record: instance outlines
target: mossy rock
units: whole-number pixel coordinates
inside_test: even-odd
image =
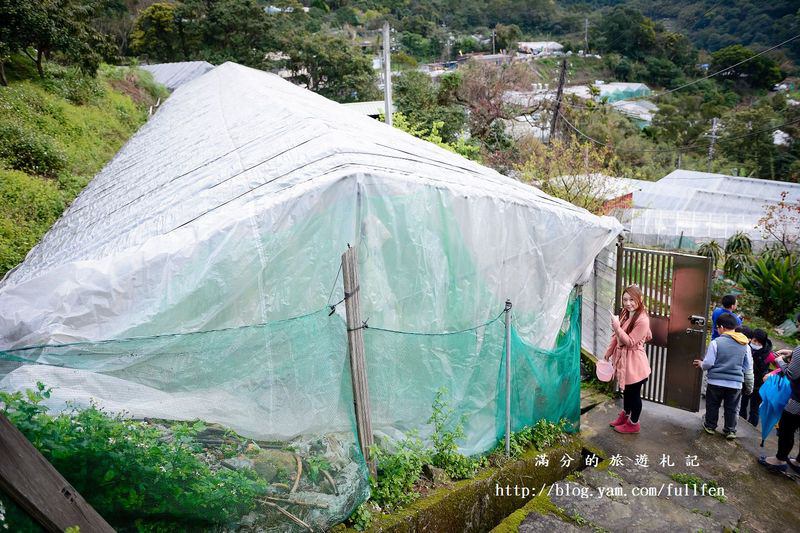
[[[282,450],[262,449],[249,458],[257,474],[268,482],[277,481],[288,481],[284,477],[296,471],[297,467],[297,463],[294,454]]]

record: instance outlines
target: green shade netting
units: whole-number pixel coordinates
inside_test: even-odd
[[[0,353],[6,364],[23,365],[5,379],[24,378],[25,365],[35,368],[45,382],[48,368],[59,371],[60,389],[54,392],[54,400],[67,399],[75,404],[88,403],[95,391],[85,388],[85,374],[91,369],[95,386],[114,388],[120,411],[141,389],[130,384],[146,387],[152,397],[148,412],[163,410],[165,419],[180,411],[182,402],[205,400],[226,420],[235,420],[234,428],[248,436],[248,428],[295,427],[303,433],[291,441],[300,454],[321,453],[330,459],[340,495],[323,494],[327,509],[306,509],[301,518],[323,528],[344,520],[368,495],[366,468],[357,447],[345,324],[338,315],[329,315],[327,308],[311,314],[260,325],[205,332],[28,348]],[[464,415],[466,424],[462,451],[470,455],[491,450],[505,432],[505,334],[503,313],[493,320],[463,332],[423,334],[368,327],[364,331],[374,430],[399,439],[408,430],[419,430],[424,438],[431,432],[426,423],[436,391],[446,387],[448,404],[454,409],[453,423]],[[553,351],[534,348],[520,338],[512,321],[511,337],[512,391],[511,395],[512,431],[545,418],[554,422],[564,417],[577,428],[579,417],[580,297],[572,296]],[[346,453],[335,454],[333,448],[319,451],[320,443],[330,441],[331,436]],[[225,353],[225,364],[220,364],[220,353]],[[63,378],[67,368],[73,380]]]

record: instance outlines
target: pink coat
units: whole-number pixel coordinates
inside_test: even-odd
[[[605,354],[606,359],[611,359],[615,369],[615,377],[621,390],[626,385],[636,383],[648,377],[652,373],[644,347],[644,343],[652,339],[648,316],[645,311],[639,315],[634,326],[629,334],[625,332],[628,320],[620,324],[612,338],[611,342]]]

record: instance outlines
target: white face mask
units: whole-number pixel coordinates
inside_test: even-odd
[[[751,342],[750,345],[752,349],[757,350],[761,349],[763,346],[755,342]]]

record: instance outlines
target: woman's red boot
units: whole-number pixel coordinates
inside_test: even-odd
[[[634,434],[640,432],[640,424],[631,422],[629,417],[627,417],[624,423],[618,426],[614,426],[614,430],[620,433],[627,434]]]
[[[617,418],[609,424],[612,428],[613,427],[619,426],[623,424],[627,421],[627,416],[624,410],[619,413],[619,414]]]

